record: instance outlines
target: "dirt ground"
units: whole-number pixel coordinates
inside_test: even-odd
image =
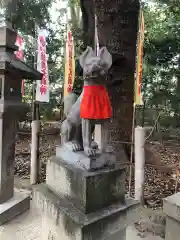
[[[180,161],[180,144],[178,141],[174,142],[170,141],[167,141],[162,144],[157,142],[149,143],[146,145],[148,149],[147,159],[147,163],[145,167],[145,190],[144,188],[145,205],[152,208],[158,208],[162,206],[162,199],[175,193],[176,179],[176,166],[178,166]],[[15,175],[22,179],[28,179],[30,171],[30,160],[31,138],[30,131],[29,134],[19,134],[17,138],[16,147],[15,170]],[[43,129],[43,134],[40,138],[40,152],[41,174],[41,181],[45,181],[45,175],[46,163],[49,157],[55,154],[55,148],[60,142],[59,129],[53,126],[54,127],[47,127]],[[132,183],[131,192],[133,197],[134,191],[134,179],[132,179]],[[128,183],[129,179],[127,174],[126,186],[128,191]],[[180,184],[177,184],[177,191],[180,191]],[[129,166],[127,166],[128,171]]]

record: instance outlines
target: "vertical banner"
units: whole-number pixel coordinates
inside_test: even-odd
[[[42,79],[37,81],[36,94],[36,101],[41,102],[48,103],[49,101],[50,94],[49,91],[49,81],[48,66],[47,62],[46,43],[46,38],[44,35],[43,31],[39,31],[38,36],[38,44],[37,63],[37,70],[43,74]]]
[[[18,47],[18,51],[16,51],[16,54],[15,52],[17,58],[21,60],[25,59],[24,58],[23,47],[24,42],[21,36],[19,35],[17,35],[16,42],[16,46]],[[22,80],[21,91],[23,97],[24,95],[24,80]]]
[[[66,47],[65,52],[65,71],[64,88],[64,97],[67,96],[68,93],[72,92],[73,85],[75,76],[75,65],[74,50],[74,46],[72,33],[73,32],[69,31],[67,33]]]
[[[144,32],[145,28],[144,23],[144,18],[142,8],[140,11],[140,19],[138,39],[137,54],[137,61],[136,74],[135,91],[135,99],[134,101],[135,105],[143,105],[142,95],[141,91],[142,85],[142,79],[143,61],[143,55],[144,37]]]

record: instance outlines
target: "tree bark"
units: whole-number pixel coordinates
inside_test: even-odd
[[[106,139],[107,143],[112,146],[116,153],[118,160],[122,161],[122,150],[120,146],[120,141],[126,141],[131,142],[132,130],[133,109],[134,93],[134,83],[135,79],[134,75],[135,71],[136,47],[138,24],[138,18],[140,6],[139,0],[94,0],[95,10],[97,16],[98,34],[100,46],[106,46],[112,55],[113,59],[113,64],[108,76],[107,85],[113,108],[113,120],[109,123],[105,123],[103,130],[104,134],[103,135]],[[130,145],[124,145],[125,149],[129,150]]]
[[[94,4],[92,0],[80,0],[80,5],[82,14],[83,40],[83,45],[81,51],[83,52],[87,47],[88,46],[94,47],[95,33],[95,21],[94,8]],[[73,92],[74,92],[79,95],[81,94],[83,85],[82,76],[83,78],[83,71],[79,63],[79,62],[78,58],[76,61],[75,78],[73,88]]]
[[[80,4],[82,13],[83,31],[83,32],[84,49],[88,46],[94,47],[94,43],[95,27],[95,22],[94,5],[93,0],[80,0]]]

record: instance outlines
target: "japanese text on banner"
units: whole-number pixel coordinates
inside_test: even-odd
[[[38,81],[37,80],[36,95],[36,101],[43,102],[49,102],[49,81],[48,68],[47,61],[46,44],[46,39],[43,33],[44,32],[39,32],[38,39],[38,46],[37,63],[37,70],[43,74],[42,79]]]
[[[74,81],[75,73],[75,65],[74,52],[74,48],[73,39],[71,31],[68,31],[67,35],[66,50],[65,48],[66,53],[65,60],[65,73],[64,90],[64,96],[67,96],[68,93],[72,91]]]
[[[15,52],[17,58],[21,60],[25,59],[24,58],[23,46],[24,42],[21,36],[19,35],[17,35],[16,42],[16,46],[19,48],[18,51]],[[21,91],[23,97],[24,95],[24,80],[22,80]]]

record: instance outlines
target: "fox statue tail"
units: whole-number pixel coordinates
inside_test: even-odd
[[[76,94],[72,92],[68,94],[64,99],[64,113],[66,117],[67,117],[67,116],[69,113],[72,107],[75,103],[77,100],[79,96]]]
[[[64,99],[64,113],[65,117],[66,117],[62,123],[61,128],[61,144],[64,144],[66,142],[71,141],[71,134],[73,125],[67,120],[67,117],[73,106],[76,102],[79,96],[76,94],[72,92],[68,94]]]

